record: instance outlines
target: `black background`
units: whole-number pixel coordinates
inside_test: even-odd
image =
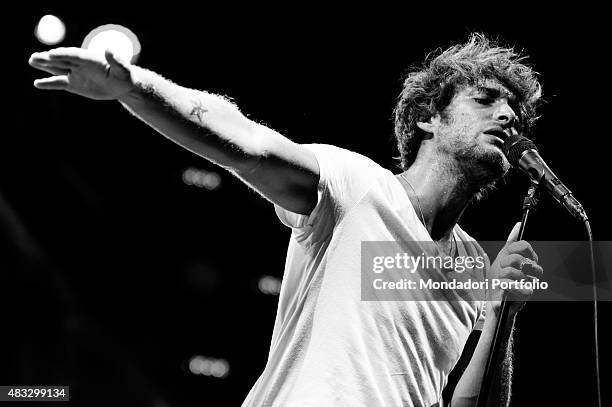
[[[552,10],[540,15],[513,7],[503,10],[460,11],[436,5],[429,9],[357,8],[333,9],[304,3],[272,10],[245,10],[236,5],[227,9],[185,8],[111,10],[91,3],[91,10],[39,7],[14,15],[10,25],[10,72],[5,79],[4,135],[0,136],[0,291],[4,337],[1,384],[69,384],[74,404],[171,406],[239,405],[265,366],[278,298],[262,295],[255,287],[261,275],[282,276],[289,230],[278,221],[271,205],[223,171],[221,189],[212,192],[183,184],[181,174],[188,166],[215,171],[214,165],[174,145],[134,118],[116,103],[91,101],[66,93],[37,91],[32,80],[45,75],[27,67],[29,53],[46,49],[32,34],[39,17],[50,12],[62,18],[68,27],[63,46],[78,46],[90,30],[104,23],[124,24],[139,36],[143,49],[138,63],[183,85],[230,96],[250,118],[266,124],[297,142],[329,143],[360,152],[390,169],[395,167],[392,112],[406,67],[421,62],[428,51],[465,40],[470,31],[481,31],[525,50],[541,76],[546,101],[535,138],[546,161],[584,204],[592,220],[596,240],[611,240],[608,194],[609,91],[604,26],[597,22],[598,11]],[[530,303],[518,318],[513,405],[594,405],[594,381],[592,303]],[[520,204],[528,181],[514,172],[500,189],[467,211],[460,224],[479,240],[503,240],[520,216]],[[527,227],[527,240],[584,240],[584,228],[546,196]],[[231,371],[225,380],[194,375],[186,368],[189,357],[198,354],[228,359]],[[609,372],[609,303],[600,304],[602,373]],[[604,401],[610,391],[604,386]]]

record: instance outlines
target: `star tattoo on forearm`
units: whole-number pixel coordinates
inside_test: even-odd
[[[195,101],[194,102],[195,106],[194,106],[189,115],[197,117],[197,118],[201,123],[204,114],[209,110],[205,109],[201,101],[197,100]]]

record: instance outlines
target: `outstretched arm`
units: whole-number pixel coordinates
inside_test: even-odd
[[[185,148],[231,171],[271,201],[290,211],[303,214],[309,214],[316,204],[319,170],[316,158],[309,150],[293,142],[276,132],[245,117],[234,104],[220,96],[179,86],[155,73],[120,60],[108,51],[103,55],[79,48],[58,48],[45,52],[33,53],[29,61],[30,65],[54,76],[34,81],[35,87],[48,90],[63,90],[95,100],[117,100],[135,115],[166,137]]]

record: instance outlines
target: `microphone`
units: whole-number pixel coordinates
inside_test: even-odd
[[[560,203],[575,217],[584,222],[589,221],[586,213],[582,206],[573,196],[571,192],[557,177],[546,164],[540,155],[535,144],[531,140],[516,133],[504,140],[503,151],[511,165],[520,169],[529,175],[532,180],[539,185],[543,185],[556,201]]]

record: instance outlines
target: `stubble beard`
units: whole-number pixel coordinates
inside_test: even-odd
[[[505,156],[498,148],[491,144],[483,144],[479,137],[469,137],[466,130],[461,137],[448,137],[452,142],[444,148],[446,154],[450,154],[461,177],[476,191],[483,191],[492,188],[496,181],[504,176],[510,168],[510,164]]]
[[[489,146],[485,147],[479,144],[475,146],[459,149],[456,154],[457,161],[462,168],[463,173],[476,183],[485,185],[495,181],[505,175],[511,166],[503,153],[493,146]]]

